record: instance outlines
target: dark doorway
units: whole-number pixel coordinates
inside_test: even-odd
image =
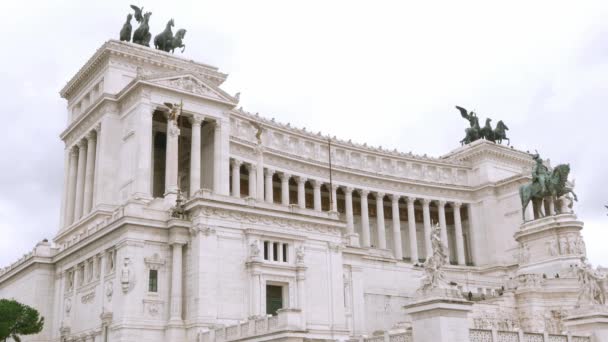
[[[266,285],[266,314],[271,315],[277,315],[277,311],[283,307],[283,287],[275,285]]]

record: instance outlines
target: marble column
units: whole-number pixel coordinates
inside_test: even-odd
[[[354,228],[353,205],[353,197],[352,199],[353,187],[344,187],[345,199],[345,204],[346,224],[346,228],[347,234],[346,234],[348,245],[353,246],[359,246],[358,240],[358,236],[355,232]]]
[[[417,239],[417,234],[415,218],[415,212],[414,203],[416,199],[412,197],[407,197],[408,222],[408,228],[410,248],[410,255],[412,263],[416,264],[419,260],[418,246]]]
[[[322,182],[318,180],[312,180],[313,189],[314,205],[314,210],[317,211],[322,211],[321,194],[321,188]]]
[[[331,191],[331,201],[332,199],[331,206],[331,211],[336,212],[338,211],[337,198],[337,190],[338,186],[332,184]]]
[[[440,200],[436,202],[438,206],[438,212],[440,228],[440,234],[441,240],[445,248],[446,253],[448,256],[448,260],[450,255],[449,251],[449,247],[447,229],[446,223],[445,208],[446,202],[442,200]]]
[[[378,244],[377,248],[386,249],[385,221],[384,218],[384,208],[383,199],[386,194],[377,191],[376,196],[376,200],[377,222],[377,226]]]
[[[269,203],[273,203],[274,202],[273,193],[273,176],[275,172],[274,170],[270,169],[266,169],[264,170],[265,182],[265,201]]]
[[[399,207],[398,205],[400,196],[395,194],[390,195],[392,203],[392,219],[393,233],[394,251],[394,255],[397,260],[401,261],[403,258],[402,243],[400,222]]]
[[[240,198],[241,193],[240,192],[240,173],[241,161],[234,159],[233,158],[231,162],[232,172],[232,196],[235,197]]]
[[[170,321],[182,321],[182,246],[184,246],[180,243],[172,243],[172,265],[171,288],[171,300]]]
[[[429,205],[432,200],[426,199],[422,199],[423,207],[423,217],[424,227],[425,249],[425,254],[427,259],[432,256],[431,233],[430,209]]]
[[[478,232],[477,219],[477,215],[476,210],[473,203],[468,203],[467,207],[469,226],[469,236],[470,246],[469,244],[471,258],[471,262],[475,265],[477,265],[479,258],[478,254],[479,248],[478,250],[479,243],[477,238]]]
[[[222,177],[221,173],[222,153],[222,145],[221,122],[217,118],[214,125],[214,152],[213,183],[213,189],[215,193],[221,193],[221,185]]]
[[[87,150],[87,145],[85,140],[81,140],[78,144],[79,153],[78,156],[78,163],[76,183],[76,190],[75,209],[74,220],[76,221],[82,216],[83,210],[84,189],[85,173]]]
[[[165,173],[165,191],[164,195],[172,204],[177,196],[178,186],[178,141],[180,133],[180,130],[175,120],[167,120],[167,127]]]
[[[152,199],[153,182],[153,170],[152,166],[153,160],[153,116],[154,108],[149,104],[149,97],[144,103],[140,103],[138,108],[139,116],[137,123],[135,136],[137,147],[136,151],[137,167],[135,185],[136,190],[134,196],[143,199]],[[102,121],[104,125],[108,122],[109,126],[104,126],[104,132],[102,136],[97,138],[101,140],[105,137],[104,143],[107,144],[101,150],[105,151],[104,155],[106,159],[111,155],[109,147],[113,142],[115,131],[111,131],[111,128],[118,129],[122,127],[119,119],[113,122]],[[108,178],[111,178],[110,174],[105,174],[105,183],[109,184]],[[106,197],[106,203],[111,203],[110,197]],[[100,191],[100,196],[104,191]]]
[[[284,172],[280,175],[281,183],[281,201],[282,205],[288,205],[290,204],[289,187],[289,181],[291,177],[291,175]]]
[[[368,207],[368,199],[369,191],[365,190],[360,190],[361,206],[361,214],[362,236],[362,247],[371,247],[370,234],[369,216]]]
[[[265,175],[263,171],[264,169],[264,150],[262,146],[257,146],[257,169],[260,170],[253,178],[250,175],[250,182],[253,180],[256,185],[256,189],[257,193],[251,193],[249,197],[255,197],[260,201],[264,201],[265,197],[264,193],[265,189],[264,185]],[[271,184],[272,182],[272,176],[271,178]]]
[[[255,197],[257,193],[257,171],[255,165],[251,164],[246,164],[246,167],[248,171],[249,176],[248,189],[248,196],[251,198],[255,198]]]
[[[93,199],[94,180],[96,157],[96,135],[95,131],[92,131],[87,134],[87,155],[85,175],[84,194],[83,214],[86,215],[91,211]]]
[[[201,129],[203,118],[200,116],[192,116],[190,120],[192,128],[191,138],[190,165],[190,189],[189,193],[190,197],[193,197],[197,191],[201,190]]]
[[[456,243],[457,261],[459,265],[465,265],[466,261],[465,258],[464,247],[464,243],[462,229],[462,225],[460,211],[461,203],[457,202],[453,203],[454,217],[455,232],[456,238]]]
[[[307,180],[306,178],[300,176],[296,178],[297,182],[297,203],[299,208],[303,209],[306,207],[305,204],[305,184]]]
[[[77,172],[78,156],[78,152],[76,147],[71,147],[69,155],[68,180],[66,205],[65,218],[65,222],[67,227],[74,222],[74,213],[76,193],[76,182]]]

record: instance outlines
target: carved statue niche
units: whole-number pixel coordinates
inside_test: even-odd
[[[305,252],[305,247],[302,245],[297,248],[296,249],[296,264],[304,264]]]
[[[130,264],[131,264],[130,258],[126,257],[125,256],[123,263],[123,267],[121,271],[120,281],[122,290],[125,294],[129,292],[133,286],[134,280],[134,275],[130,268]]]
[[[254,240],[249,246],[250,246],[250,256],[251,260],[258,260],[260,259],[261,251],[260,249],[258,240]]]

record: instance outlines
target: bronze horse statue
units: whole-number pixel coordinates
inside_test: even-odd
[[[569,164],[562,164],[555,167],[551,174],[545,179],[546,192],[542,193],[541,185],[537,183],[531,183],[520,186],[519,193],[522,206],[522,218],[525,223],[525,211],[528,205],[532,202],[535,218],[541,217],[541,208],[542,200],[547,197],[551,197],[555,200],[569,193],[571,193],[577,202],[577,197],[572,188],[567,185],[567,181],[570,170]]]
[[[131,39],[132,28],[131,24],[132,14],[129,13],[127,16],[126,21],[120,31],[120,41],[125,41],[129,42]]]
[[[508,137],[507,139],[506,132],[506,131],[510,129],[505,125],[501,119],[497,124],[496,127],[493,132],[493,136],[494,142],[501,144],[503,140],[507,140],[508,144],[509,145],[510,145],[510,141]]]
[[[174,53],[175,48],[182,48],[182,54],[185,50],[186,45],[181,41],[185,38],[186,30],[187,29],[179,29],[174,36],[171,41],[171,53]]]
[[[483,128],[481,128],[481,138],[485,139],[485,140],[494,142],[494,132],[491,126],[491,123],[492,119],[490,118],[486,118],[486,120],[485,124]]]
[[[133,43],[140,44],[140,45],[149,46],[150,38],[151,40],[151,35],[149,31],[149,19],[152,13],[147,11],[143,16],[142,21],[141,19],[140,25],[135,31],[133,35]]]
[[[174,26],[174,20],[170,19],[167,23],[164,31],[154,37],[154,45],[156,49],[164,51],[169,52],[171,48],[171,42],[173,38],[173,33],[171,28]]]

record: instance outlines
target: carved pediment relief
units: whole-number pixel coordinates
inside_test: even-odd
[[[212,99],[219,100],[217,101],[232,103],[236,105],[238,102],[235,98],[227,94],[220,89],[190,74],[186,74],[184,75],[178,75],[160,78],[148,77],[147,82],[165,87],[171,88]]]

